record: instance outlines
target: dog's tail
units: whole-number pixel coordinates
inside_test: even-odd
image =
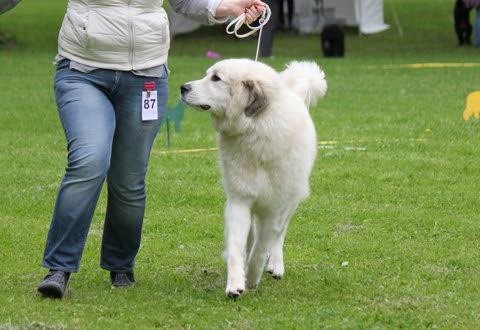
[[[281,77],[291,90],[302,98],[307,106],[308,107],[315,104],[317,100],[321,98],[326,94],[327,88],[327,84],[324,73],[315,62],[307,61],[293,61],[288,64],[285,70],[280,73]]]

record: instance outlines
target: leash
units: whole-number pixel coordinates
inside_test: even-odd
[[[263,26],[268,22],[271,16],[271,10],[268,5],[265,4],[265,7],[263,11],[261,16],[258,21],[258,26],[252,26],[247,23],[246,25],[251,30],[243,34],[238,34],[241,27],[246,21],[246,17],[245,13],[243,13],[234,19],[227,25],[226,30],[227,34],[232,34],[239,38],[244,38],[249,36],[253,34],[258,31],[259,31],[255,60],[256,62],[258,59],[258,57]]]

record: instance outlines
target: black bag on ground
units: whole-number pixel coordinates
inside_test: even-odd
[[[333,24],[334,25],[326,25],[323,30],[321,34],[321,44],[323,53],[325,57],[343,57],[345,52],[344,39],[344,34],[341,28],[337,25]]]

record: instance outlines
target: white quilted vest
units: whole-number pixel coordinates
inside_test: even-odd
[[[58,39],[58,50],[59,54],[71,60],[87,65],[100,68],[123,71],[140,70],[157,66],[166,63],[170,41],[168,17],[162,6],[163,0],[69,0],[66,14],[63,20]]]

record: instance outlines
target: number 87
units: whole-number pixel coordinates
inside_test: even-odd
[[[154,108],[154,107],[156,100],[157,99],[145,99],[144,102],[144,109],[147,109]],[[150,103],[151,100],[151,105]]]

